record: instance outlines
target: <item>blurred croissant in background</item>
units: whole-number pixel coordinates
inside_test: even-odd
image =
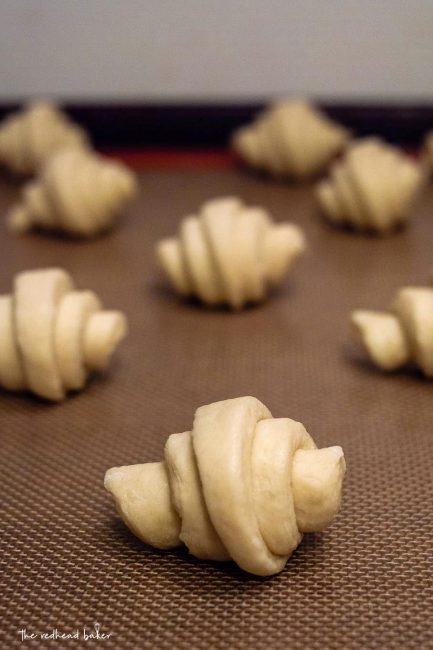
[[[228,304],[232,309],[240,309],[248,303],[257,303],[264,300],[269,289],[279,284],[296,259],[305,249],[304,235],[299,227],[290,223],[274,224],[268,212],[262,208],[245,206],[239,198],[225,197],[211,200],[202,205],[198,214],[184,218],[181,223],[178,236],[162,240],[157,244],[156,251],[160,265],[176,291],[183,296],[195,296],[208,305]]]
[[[22,110],[7,117],[0,125],[0,164],[6,167],[16,174],[21,175],[34,175],[40,170],[53,154],[63,149],[80,149],[89,146],[89,141],[86,133],[82,128],[75,124],[60,110],[53,104],[39,101],[31,104]]]
[[[118,311],[105,310],[94,292],[77,290],[70,275],[62,269],[52,268],[22,272],[15,277],[12,294],[0,296],[0,387],[14,391],[28,390],[41,397],[53,401],[62,401],[69,391],[78,391],[84,387],[91,372],[105,369],[119,343],[127,333],[127,323],[125,315]]]
[[[316,192],[317,199],[326,218],[336,225],[349,225],[355,230],[386,234],[407,219],[414,198],[422,183],[423,177],[420,166],[402,154],[399,150],[377,138],[367,138],[353,143],[345,157],[334,165],[329,178],[319,183]]]
[[[409,363],[415,364],[423,373],[427,377],[433,377],[433,289],[428,287],[404,287],[398,291],[396,298],[389,311],[356,310],[351,313],[351,322],[357,337],[373,362],[383,370],[390,371],[395,370]]]
[[[276,176],[285,176],[301,179],[313,176],[324,169],[332,158],[345,146],[350,136],[346,129],[336,124],[308,102],[299,100],[280,102],[261,113],[252,124],[242,127],[235,132],[232,138],[232,147],[245,162],[252,167],[264,170]]]
[[[84,237],[94,236],[110,228],[121,211],[134,195],[136,190],[136,182],[133,173],[121,163],[105,159],[89,150],[72,149],[63,151],[53,156],[39,178],[27,184],[23,189],[21,202],[12,208],[8,216],[8,226],[14,231],[23,232],[33,228],[66,233],[73,236]]]

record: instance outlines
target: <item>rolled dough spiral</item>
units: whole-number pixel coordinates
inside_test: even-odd
[[[422,174],[417,164],[406,157],[393,147],[375,138],[367,138],[352,145],[342,161],[335,164],[331,172],[330,178],[319,183],[317,187],[317,198],[325,216],[335,225],[350,225],[354,230],[367,231],[385,234],[406,220],[413,198],[421,184]]]
[[[51,156],[62,149],[81,148],[88,146],[88,139],[83,129],[71,122],[65,114],[52,104],[41,102],[31,104],[25,109],[6,118],[0,126],[0,163],[11,169],[14,173],[22,175],[32,175],[38,172]]]
[[[192,431],[170,435],[165,447],[165,461],[113,468],[105,474],[105,487],[112,495],[118,511],[126,524],[141,540],[160,548],[172,548],[184,543],[192,554],[201,559],[224,560],[232,559],[244,570],[262,576],[274,574],[282,570],[287,560],[300,542],[303,532],[323,530],[332,521],[340,507],[342,483],[345,471],[345,461],[341,447],[318,449],[302,424],[289,419],[274,419],[268,409],[254,397],[241,397],[204,406],[196,411]]]
[[[232,140],[232,147],[247,164],[255,168],[262,169],[276,176],[287,176],[299,179],[307,178],[321,171],[328,163],[345,145],[349,137],[349,132],[333,122],[312,105],[305,101],[283,101],[274,105],[259,115],[253,123],[235,131]]]
[[[274,224],[266,211],[260,208],[248,208],[237,198],[228,197],[209,201],[202,206],[198,216],[188,216],[182,221],[178,237],[165,239],[158,243],[156,251],[161,266],[176,291],[184,296],[194,295],[206,304],[213,305],[225,303],[236,309],[242,308],[246,303],[263,301],[269,287],[279,284],[297,256],[304,251],[305,243],[303,233],[297,226],[288,223]]]
[[[83,389],[90,371],[104,369],[118,344],[125,335],[127,327],[125,316],[120,312],[103,310],[100,301],[92,291],[76,291],[69,275],[65,270],[53,268],[20,273],[15,278],[13,295],[0,295],[0,386],[13,391],[29,390],[41,397],[54,401],[61,401],[68,391]]]
[[[351,313],[351,321],[355,333],[373,362],[383,370],[392,371],[412,362],[428,377],[433,377],[433,289],[426,287],[406,287],[399,290],[390,311],[386,312],[363,310],[357,310]]]
[[[45,230],[60,231],[79,237],[90,237],[108,229],[124,206],[132,197],[135,191],[135,180],[133,174],[121,163],[106,160],[90,151],[80,150],[64,150],[52,157],[39,179],[29,183],[24,187],[21,203],[13,207],[8,216],[9,227],[14,231],[23,232],[34,227]]]

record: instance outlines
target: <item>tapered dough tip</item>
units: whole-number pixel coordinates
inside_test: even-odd
[[[339,445],[320,449],[297,450],[294,459],[292,476],[294,501],[300,530],[304,532],[319,532],[325,529],[332,521],[340,509],[342,493],[342,485],[346,470],[346,463],[343,450]]]
[[[353,328],[355,333],[361,334],[363,331],[364,324],[369,317],[372,312],[370,312],[367,310],[355,310],[350,313],[349,320],[350,323]]]
[[[405,364],[409,359],[409,352],[403,330],[397,317],[390,313],[384,312],[377,312],[366,310],[354,310],[350,316],[350,322],[357,338],[363,346],[371,358],[378,366],[384,370],[389,371],[395,370]]]
[[[104,477],[104,488],[109,492],[113,494],[116,492],[116,487],[120,481],[122,481],[128,473],[127,470],[129,466],[122,466],[118,467],[114,467],[107,470]]]
[[[119,514],[134,534],[146,543],[159,548],[171,548],[179,546],[180,520],[171,502],[171,496],[165,464],[164,462],[114,467],[105,472],[104,487],[112,496]]]
[[[138,188],[138,184],[135,176],[128,168],[128,170],[120,168],[122,172],[119,176],[118,184],[123,196],[127,199],[133,198],[137,194]]]
[[[388,314],[375,312],[374,311],[358,309],[351,312],[349,320],[355,334],[356,334],[363,339],[370,332],[378,329],[378,325],[382,322],[382,317],[388,316]]]
[[[9,230],[18,234],[26,232],[30,229],[32,224],[27,211],[25,207],[18,205],[10,210],[6,218],[6,223]]]
[[[132,465],[130,466],[118,466],[110,468],[105,472],[104,479],[104,487],[106,491],[110,493],[115,501],[116,505],[119,510],[119,501],[122,500],[122,493],[133,477],[134,472],[133,468],[137,466]]]
[[[121,340],[126,336],[128,327],[126,316],[122,313],[118,311],[100,311],[92,315],[87,324],[84,337],[84,355],[87,367],[94,370],[100,370],[106,367],[111,357]]]
[[[286,223],[282,222],[274,226],[273,230],[269,231],[268,236],[276,240],[280,243],[285,245],[285,246],[290,252],[293,260],[297,256],[305,252],[307,245],[307,240],[302,230],[298,225],[291,223]]]
[[[300,227],[294,224],[287,224],[286,227],[291,234],[292,238],[292,248],[293,252],[299,255],[300,254],[305,252],[307,248],[307,241],[305,236],[303,232]]]

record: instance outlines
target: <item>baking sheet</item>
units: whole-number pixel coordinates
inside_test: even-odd
[[[320,221],[310,187],[271,182],[234,169],[147,170],[140,175],[141,195],[114,232],[97,241],[80,243],[38,235],[12,236],[0,225],[0,292],[9,292],[14,274],[20,270],[58,265],[71,272],[79,288],[96,290],[106,306],[125,310],[131,330],[105,376],[93,380],[84,392],[54,407],[31,397],[0,392],[1,487],[1,604],[2,648],[26,647],[189,648],[400,648],[432,648],[432,480],[433,448],[432,413],[433,385],[413,371],[384,375],[373,368],[350,338],[347,318],[352,307],[385,308],[401,285],[426,283],[433,263],[433,190],[426,190],[407,229],[383,240],[333,230]],[[184,550],[165,552],[149,548],[134,538],[117,518],[102,485],[105,470],[110,466],[160,460],[167,435],[190,428],[195,409],[204,403],[249,394],[259,397],[277,417],[290,417],[303,422],[319,446],[342,444],[348,465],[342,513],[325,533],[306,536],[280,576],[264,579],[246,575],[231,564],[206,563],[190,557]],[[238,194],[249,204],[265,205],[277,220],[290,220],[304,227],[309,249],[282,287],[264,305],[237,314],[206,309],[178,300],[166,287],[154,264],[154,241],[176,232],[178,221],[212,196]],[[3,178],[0,182],[0,213],[17,197],[18,187]],[[42,640],[39,636],[55,629],[64,634],[79,632],[80,639]],[[97,641],[85,640],[83,630],[95,631],[111,636]],[[38,637],[22,642],[22,629]]]

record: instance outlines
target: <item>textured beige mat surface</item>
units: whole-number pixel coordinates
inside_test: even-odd
[[[15,271],[60,264],[73,274],[78,287],[95,289],[107,306],[126,311],[131,331],[106,375],[91,382],[86,391],[55,407],[29,397],[0,393],[1,495],[0,609],[2,649],[20,647],[177,648],[405,649],[432,648],[433,434],[433,385],[412,371],[385,376],[373,368],[350,340],[347,318],[352,307],[385,308],[401,284],[425,284],[433,264],[433,190],[425,192],[408,229],[382,241],[328,229],[318,218],[310,189],[269,182],[232,170],[143,172],[141,197],[115,232],[96,242],[78,243],[35,235],[13,237],[0,225],[0,292],[8,292]],[[195,409],[204,403],[249,394],[259,397],[277,417],[287,416],[302,421],[320,446],[342,444],[348,465],[342,513],[324,534],[307,536],[280,575],[264,580],[243,574],[232,565],[198,562],[184,551],[158,552],[138,542],[117,518],[102,485],[104,471],[112,466],[160,459],[167,435],[190,428]],[[202,200],[223,194],[239,194],[246,202],[266,205],[278,220],[290,219],[304,227],[310,249],[278,292],[265,305],[236,314],[207,310],[179,301],[165,287],[154,265],[153,244],[158,238],[174,233],[180,217],[196,209]],[[30,634],[79,632],[81,638],[52,642],[38,638],[21,643],[20,629]],[[0,212],[16,197],[17,187],[0,181]],[[97,624],[111,637],[94,643],[82,637]]]

